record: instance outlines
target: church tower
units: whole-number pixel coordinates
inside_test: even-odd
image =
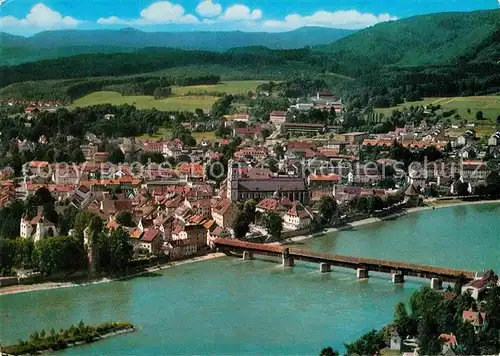
[[[227,199],[231,200],[232,201],[237,201],[238,199],[238,188],[239,172],[239,168],[237,163],[235,163],[232,159],[228,161],[228,168],[227,191]]]

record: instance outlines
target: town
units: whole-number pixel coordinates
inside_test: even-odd
[[[482,113],[476,113],[477,121],[468,124],[456,116],[453,121],[443,118],[443,108],[435,104],[393,110],[390,119],[372,108],[363,111],[344,103],[339,96],[323,90],[299,99],[273,94],[271,84],[259,86],[251,96],[251,107],[241,110],[239,104],[249,98],[223,96],[209,112],[162,112],[154,110],[139,110],[131,106],[99,105],[69,110],[59,101],[5,101],[3,107],[9,115],[2,119],[4,166],[1,170],[0,233],[3,237],[20,236],[16,239],[2,239],[1,287],[55,280],[97,279],[103,276],[125,276],[149,267],[200,256],[219,250],[227,240],[265,246],[283,245],[367,222],[387,220],[423,209],[431,209],[465,201],[494,200],[500,198],[500,177],[498,173],[500,153],[500,130],[479,137]],[[434,296],[457,304],[463,292],[475,306],[463,312],[463,321],[471,323],[477,335],[483,328],[490,315],[479,307],[490,289],[498,285],[498,278],[492,270],[486,273],[461,272],[462,283],[456,274],[446,278],[456,284],[454,293],[447,289]],[[416,336],[408,316],[404,324],[400,319],[373,337],[381,348],[418,355],[419,345],[410,336]],[[439,335],[443,354],[453,354],[457,345],[456,336],[452,333]],[[441,275],[431,273],[431,289],[442,289]],[[353,353],[377,352],[354,343],[347,348]],[[395,283],[404,283],[404,275],[387,267]],[[368,279],[368,269],[357,268],[357,278]],[[321,262],[321,272],[331,272],[331,264]],[[253,253],[245,249],[242,258],[253,259]],[[294,266],[283,259],[283,266]],[[422,270],[414,276],[424,276]]]
[[[101,219],[107,231],[122,229],[128,235],[135,257],[167,256],[171,261],[199,254],[212,248],[214,239],[228,237],[260,242],[282,241],[294,237],[313,234],[327,227],[344,226],[353,221],[402,213],[406,209],[425,205],[429,206],[454,197],[477,199],[496,199],[500,192],[497,159],[500,155],[500,131],[486,138],[477,137],[472,123],[459,127],[444,119],[432,124],[439,106],[416,107],[393,112],[393,117],[404,118],[393,129],[380,133],[354,131],[347,121],[354,111],[344,106],[340,98],[331,93],[319,91],[308,99],[287,99],[291,104],[287,110],[269,110],[257,118],[248,112],[237,112],[228,104],[219,115],[198,113],[188,121],[179,122],[174,113],[168,116],[172,129],[165,137],[153,138],[154,132],[140,137],[105,137],[102,133],[82,132],[81,137],[54,135],[50,137],[44,123],[52,119],[63,120],[76,114],[59,108],[59,102],[7,102],[7,107],[29,104],[14,119],[25,122],[22,129],[38,136],[36,140],[14,138],[11,142],[14,152],[23,157],[22,167],[5,166],[1,171],[1,207],[7,209],[15,201],[41,204],[23,213],[12,232],[23,238],[33,238],[36,243],[48,237],[74,233],[74,222],[63,218],[86,212]],[[118,113],[103,106],[97,110],[96,125],[116,125]],[[71,154],[56,160],[61,139],[71,145]],[[217,137],[205,138],[198,129],[216,128]],[[256,97],[272,100],[268,91],[261,90]],[[316,117],[325,118],[331,124],[311,123]],[[198,133],[199,141],[192,138],[192,132]],[[28,159],[49,156],[50,160]],[[379,114],[368,114],[374,121]]]

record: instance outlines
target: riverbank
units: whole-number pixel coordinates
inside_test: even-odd
[[[5,295],[23,293],[46,290],[61,288],[75,287],[84,286],[92,284],[99,284],[136,277],[144,274],[157,272],[162,270],[180,265],[203,261],[225,256],[223,253],[210,253],[205,255],[193,257],[188,259],[175,261],[147,268],[139,272],[115,278],[101,278],[97,280],[92,280],[84,283],[68,282],[49,282],[37,284],[25,285],[17,285],[0,288],[0,296]]]
[[[401,212],[386,216],[381,218],[373,217],[351,222],[345,225],[337,227],[331,227],[315,233],[306,235],[302,235],[286,239],[282,241],[271,243],[274,244],[281,244],[283,245],[296,243],[316,237],[323,236],[330,233],[352,229],[353,228],[371,224],[395,219],[410,214],[424,211],[471,205],[496,204],[500,204],[500,200],[463,201],[459,202],[453,201],[448,204],[444,201],[438,201],[440,202],[445,202],[441,204],[436,204],[437,200],[425,200],[426,206],[405,209]]]

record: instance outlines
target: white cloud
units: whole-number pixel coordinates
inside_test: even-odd
[[[262,10],[258,9],[251,10],[250,8],[245,5],[241,4],[236,4],[227,8],[223,15],[219,18],[222,20],[229,21],[253,21],[258,20],[262,18]]]
[[[195,23],[199,22],[198,18],[197,18],[191,14],[185,14],[184,8],[180,5],[172,3],[168,1],[160,1],[152,4],[140,12],[140,18],[136,19],[128,20],[113,16],[106,18],[100,18],[96,21],[100,24],[131,25],[144,25],[167,24],[172,24]]]
[[[21,19],[12,16],[0,17],[0,28],[13,28],[16,30],[20,30],[28,28],[37,29],[48,29],[69,28],[78,26],[83,21],[76,20],[75,18],[68,16],[63,16],[58,12],[51,9],[42,3],[35,4],[25,18]]]
[[[348,29],[358,29],[374,25],[381,22],[397,20],[397,18],[386,13],[378,15],[376,15],[369,13],[361,13],[355,10],[340,11],[333,12],[323,11],[318,11],[309,16],[302,16],[296,13],[286,16],[284,20],[268,20],[263,22],[263,26],[268,29],[282,30],[289,29],[294,29],[305,26],[317,26]]]
[[[196,8],[196,11],[200,16],[209,18],[217,16],[222,12],[222,7],[221,5],[217,3],[213,3],[212,0],[205,0],[200,2]]]

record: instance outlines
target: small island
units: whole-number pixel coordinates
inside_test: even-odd
[[[131,324],[126,322],[109,322],[93,326],[84,324],[82,320],[76,326],[72,325],[69,329],[61,329],[58,333],[52,328],[47,334],[44,329],[40,332],[34,332],[27,341],[20,340],[17,344],[4,347],[0,347],[0,355],[21,355],[38,354],[47,351],[56,351],[80,345],[91,343],[111,336],[118,335],[123,333],[135,331],[135,327]]]

